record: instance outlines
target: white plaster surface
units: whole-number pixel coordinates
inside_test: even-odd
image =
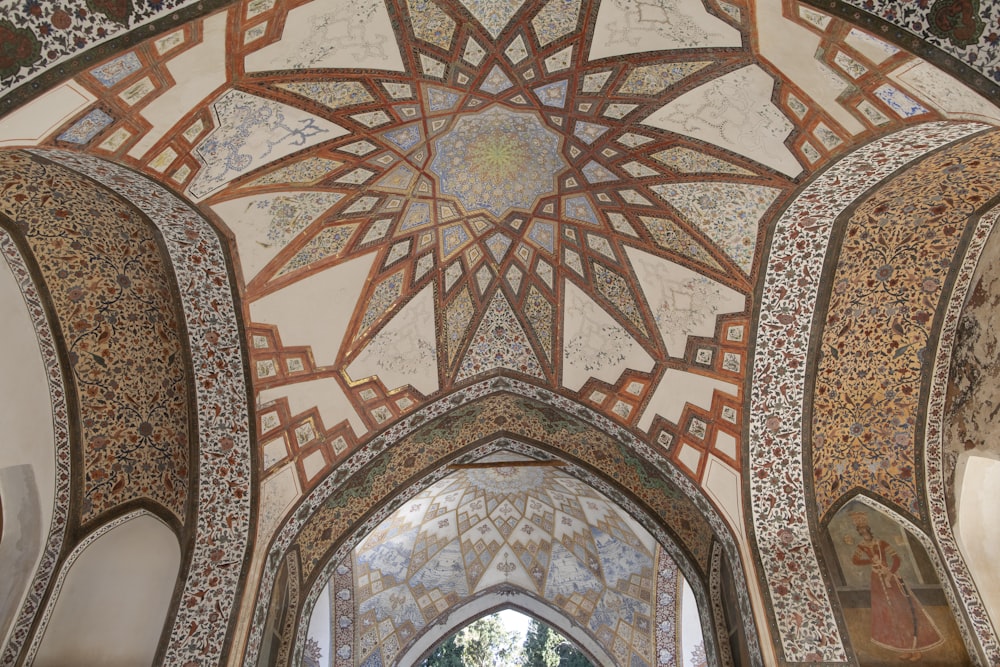
[[[282,397],[287,397],[291,413],[295,415],[316,407],[321,415],[324,427],[329,429],[347,419],[356,435],[360,436],[367,432],[367,428],[335,378],[331,377],[286,385],[261,391],[259,397],[259,404],[264,404]]]
[[[0,453],[0,501],[3,507],[3,531],[0,541],[0,637],[5,638],[15,614],[20,607],[38,563],[51,522],[55,492],[55,459],[53,419],[45,371],[31,319],[18,286],[6,262],[0,259],[0,337],[8,353],[0,357],[0,422],[4,429]]]
[[[739,31],[725,21],[709,14],[700,0],[605,0],[600,6],[589,57],[590,61],[614,56],[663,50],[696,48],[737,47],[743,43]]]
[[[408,385],[427,396],[438,390],[437,360],[435,328],[433,284],[429,284],[408,303],[378,332],[347,369],[348,374],[354,382],[370,376],[377,375],[389,391]]]
[[[216,205],[211,208],[226,224],[234,234],[244,280],[248,282],[290,242],[331,207],[343,198],[343,194],[336,192],[290,191],[228,200]]]
[[[684,355],[688,337],[693,336],[713,337],[715,330],[717,315],[744,311],[746,303],[745,296],[692,270],[643,251],[626,246],[626,250],[670,356],[679,357]]]
[[[142,108],[140,114],[153,125],[127,153],[132,157],[141,158],[188,112],[227,82],[225,49],[228,12],[223,11],[206,18],[203,23],[203,41],[167,62],[166,67],[176,83]]]
[[[577,392],[591,376],[613,385],[627,368],[646,372],[652,370],[655,362],[645,349],[604,309],[570,281],[565,281],[564,333],[562,383],[567,388]]]
[[[13,111],[0,119],[0,147],[19,146],[34,146],[58,128],[96,101],[96,97],[74,81],[67,81]]]
[[[949,118],[974,120],[1000,126],[1000,108],[956,79],[927,62],[919,59],[915,59],[890,72],[889,77],[920,96],[922,100],[928,103]]]
[[[682,587],[679,637],[681,659],[677,663],[683,667],[698,667],[692,659],[692,652],[697,645],[704,643],[704,638],[698,613],[697,604],[689,584],[684,580]]]
[[[403,72],[404,66],[385,5],[381,0],[316,0],[292,9],[286,17],[282,39],[246,56],[244,60],[246,71],[253,72],[282,69],[329,68],[362,68]]]
[[[1000,459],[972,454],[964,454],[960,460],[956,472],[956,514],[955,533],[985,606],[995,628],[1000,627],[1000,578],[997,567],[997,558],[1000,553],[1000,525],[997,521],[996,511],[1000,504]]]
[[[704,472],[702,484],[708,496],[713,499],[734,532],[742,538],[744,532],[741,493],[742,486],[739,473],[720,459],[709,453]]]
[[[798,175],[802,169],[796,158],[783,143],[794,127],[770,99],[775,80],[757,65],[749,65],[707,82],[669,102],[642,121],[643,124],[699,139],[743,155],[791,177]]]
[[[250,304],[250,318],[252,322],[277,325],[284,345],[289,346],[311,346],[316,366],[329,366],[335,362],[352,315],[351,309],[334,307],[333,304],[357,304],[360,297],[376,254],[370,253],[300,280],[276,292],[266,295]]]
[[[852,47],[869,60],[876,64],[880,64],[893,55],[899,52],[899,48],[875,37],[857,28],[852,28],[845,38],[845,43]]]
[[[656,413],[675,424],[679,421],[686,403],[708,410],[711,406],[714,391],[718,390],[736,397],[739,389],[734,384],[698,374],[672,368],[666,370],[638,423],[638,427],[647,432]]]
[[[732,435],[725,431],[719,430],[716,434],[715,447],[724,454],[735,460],[737,455],[737,444],[735,439]]]
[[[323,588],[315,603],[308,630],[308,637],[315,640],[319,646],[322,659],[321,665],[331,665],[332,652],[331,647],[331,627],[330,586]]]
[[[300,496],[297,476],[292,463],[288,463],[279,470],[268,477],[261,483],[261,497],[258,524],[258,540],[267,542],[291,506]]]
[[[837,97],[852,85],[815,57],[821,42],[820,37],[803,26],[783,17],[781,0],[759,0],[753,4],[758,38],[756,43],[760,51],[760,55],[784,74],[817,104],[830,114],[850,134],[858,134],[865,129],[865,125],[837,101]]]
[[[68,665],[93,665],[131,667],[152,664],[178,574],[180,551],[176,537],[162,522],[147,513],[112,529],[87,547],[72,566],[62,588],[33,665],[37,667],[54,667]]]
[[[12,630],[12,625],[21,609],[42,551],[45,536],[42,531],[41,510],[40,501],[32,467],[26,464],[0,468],[0,499],[2,503],[2,521],[3,531],[0,537],[0,583],[0,647],[5,644]]]
[[[0,357],[0,423],[4,424],[2,445],[0,445],[0,468],[26,464],[31,466],[41,499],[42,525],[43,534],[47,533],[54,500],[55,455],[53,439],[52,414],[45,371],[31,319],[18,286],[6,262],[0,260],[0,334],[7,353]]]
[[[692,474],[697,475],[702,456],[699,450],[684,442],[680,448],[678,454],[678,459],[689,469]]]

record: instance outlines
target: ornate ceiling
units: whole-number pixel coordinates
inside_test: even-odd
[[[520,590],[586,628],[608,655],[621,664],[655,664],[655,646],[675,644],[672,620],[658,642],[656,636],[658,605],[656,586],[659,569],[674,570],[663,575],[676,581],[676,566],[659,551],[654,538],[615,508],[614,504],[585,484],[552,467],[483,467],[459,470],[414,497],[360,543],[353,554],[354,593],[359,634],[375,628],[378,642],[362,642],[356,662],[390,662],[427,628],[472,599],[495,591]],[[498,454],[479,461],[480,465],[532,461],[524,457]],[[676,588],[659,614],[673,620],[676,609]],[[336,624],[343,627],[345,615],[337,616]]]
[[[579,0],[247,0],[185,7],[102,2],[67,10],[31,2],[0,19],[2,96],[0,175],[8,260],[40,283],[66,372],[71,414],[60,476],[74,480],[63,522],[82,535],[133,507],[150,507],[190,548],[185,600],[159,656],[191,657],[181,628],[223,609],[195,632],[208,651],[234,659],[300,655],[311,610],[337,564],[351,563],[357,615],[381,628],[374,644],[356,627],[351,656],[389,661],[440,619],[419,599],[442,585],[423,585],[414,552],[429,549],[461,560],[465,598],[500,585],[496,569],[509,561],[517,590],[578,623],[619,664],[656,664],[656,574],[667,561],[685,575],[707,618],[726,626],[718,581],[731,568],[746,657],[751,662],[851,661],[841,612],[831,597],[817,533],[859,489],[947,545],[940,498],[928,496],[924,444],[931,364],[961,261],[997,192],[996,87],[994,7],[957,22],[969,3],[938,1],[930,8],[815,6],[798,2]],[[408,507],[490,500],[506,473],[521,486],[475,521],[436,528],[401,518]],[[467,463],[498,450],[507,436],[521,442],[520,456],[568,466],[444,473],[455,456]],[[587,527],[579,534],[532,522],[532,502]],[[972,604],[964,631],[990,655],[997,641]],[[588,604],[550,586],[587,569]],[[289,614],[272,655],[266,645],[283,589]],[[627,552],[644,565],[611,581],[609,555]],[[207,515],[229,488],[238,506],[224,519]],[[225,426],[241,393],[250,395],[245,423]],[[29,637],[33,616],[23,612],[9,656]],[[534,542],[511,542],[527,521],[546,534]],[[366,588],[375,572],[406,600]],[[709,641],[709,656],[731,660],[729,643]],[[497,534],[479,548],[465,533],[482,528]],[[967,582],[964,566],[944,555],[950,577]],[[244,568],[212,579],[219,558]],[[53,574],[34,576],[40,605]],[[49,541],[47,554],[62,564],[61,543]],[[149,19],[149,33],[125,30]],[[493,515],[510,506],[519,521]],[[927,40],[905,43],[903,30]]]

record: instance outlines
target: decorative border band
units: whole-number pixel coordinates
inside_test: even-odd
[[[91,156],[52,150],[32,150],[37,154],[104,184],[139,208],[159,229],[176,275],[187,331],[195,383],[199,436],[198,510],[194,546],[187,577],[163,660],[164,664],[218,664],[223,654],[248,552],[252,514],[251,499],[251,421],[239,314],[222,243],[212,226],[189,205],[159,185],[123,167]]]
[[[55,494],[52,517],[46,542],[28,592],[0,658],[0,664],[13,664],[17,662],[28,638],[55,570],[64,541],[68,522],[70,498],[70,427],[64,382],[53,335],[38,290],[33,282],[28,268],[13,239],[6,230],[0,228],[0,250],[19,286],[34,328],[47,380],[52,413],[55,459]]]
[[[749,406],[747,473],[752,538],[756,544],[784,658],[789,662],[845,662],[847,657],[811,536],[803,461],[804,406],[808,353],[820,282],[834,222],[853,201],[903,166],[940,147],[988,128],[983,124],[938,122],[912,126],[863,146],[822,172],[800,192],[776,222],[768,255],[759,306]]]
[[[942,326],[932,374],[925,425],[925,443],[926,491],[934,538],[943,556],[954,585],[960,593],[959,598],[985,655],[988,664],[1000,665],[1000,642],[981,598],[955,539],[946,505],[946,474],[943,439],[946,397],[953,349],[959,320],[983,249],[995,225],[1000,219],[1000,207],[996,207],[978,219],[963,261],[956,277]],[[947,593],[951,592],[949,586],[944,586]],[[963,623],[958,626],[966,631]]]
[[[292,545],[301,528],[312,514],[347,483],[351,476],[391,445],[429,421],[441,416],[456,408],[495,393],[506,392],[536,400],[553,406],[604,432],[644,458],[691,500],[706,519],[725,550],[728,559],[734,564],[733,571],[752,664],[762,665],[761,651],[743,569],[735,565],[743,563],[729,528],[710,502],[693,482],[650,446],[638,438],[629,430],[594,411],[570,399],[524,381],[501,377],[496,377],[470,385],[438,399],[389,427],[330,473],[302,501],[273,539],[260,580],[250,634],[244,659],[244,665],[254,665],[259,651],[270,598],[278,567],[284,554]],[[621,497],[608,487],[598,489],[616,500]],[[706,597],[700,603],[709,604]]]

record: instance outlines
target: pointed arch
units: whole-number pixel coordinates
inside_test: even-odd
[[[762,664],[756,626],[750,605],[742,564],[732,534],[711,503],[688,478],[625,428],[571,400],[527,382],[499,376],[468,386],[425,406],[374,438],[338,467],[305,498],[275,536],[266,559],[245,657],[248,664],[255,663],[278,561],[291,549],[299,553],[307,593],[298,625],[295,656],[300,653],[312,606],[335,566],[368,533],[408,497],[445,476],[448,464],[472,461],[505,446],[537,458],[565,460],[565,470],[608,496],[649,531],[676,561],[698,597],[705,639],[713,636],[707,585],[713,543],[720,543],[733,567],[746,639],[753,664]]]
[[[935,552],[943,555],[947,570],[941,579],[950,595],[954,595],[953,587],[962,593],[956,599],[948,598],[958,617],[965,616],[969,622],[977,644],[974,652],[970,647],[970,654],[984,653],[991,664],[1000,661],[1000,639],[956,539],[947,508],[948,466],[944,435],[946,413],[945,406],[956,336],[962,313],[983,251],[1000,217],[1000,205],[995,202],[976,222],[964,257],[961,261],[950,296],[946,294],[947,303],[934,356],[926,413],[923,452],[926,480],[925,488]]]
[[[511,609],[548,625],[582,649],[595,665],[613,665],[614,660],[587,631],[554,606],[516,589],[496,588],[464,601],[461,605],[450,609],[447,623],[432,626],[407,650],[398,657],[396,663],[402,665],[419,665],[422,659],[441,642],[457,630],[485,616],[507,609]]]
[[[137,210],[153,228],[158,251],[169,270],[162,289],[173,290],[178,302],[177,335],[184,339],[182,350],[164,361],[165,368],[184,367],[190,372],[188,386],[191,427],[181,446],[190,448],[190,463],[179,475],[191,492],[173,507],[175,530],[182,524],[183,592],[174,598],[170,616],[173,626],[158,649],[157,662],[220,662],[228,650],[227,641],[236,621],[231,613],[242,584],[255,509],[251,497],[254,470],[250,442],[251,414],[247,363],[230,256],[221,234],[186,202],[149,178],[102,158],[52,149],[33,149],[29,151],[3,151],[10,156],[64,170],[123,201],[130,210]],[[24,607],[4,656],[16,658],[24,650],[59,561],[60,547],[51,533],[45,559],[32,585],[32,597]],[[130,499],[94,521],[95,526],[139,505],[154,513],[164,513],[159,504],[142,496]],[[70,475],[65,475],[65,502],[69,504]],[[65,205],[84,207],[70,195]]]

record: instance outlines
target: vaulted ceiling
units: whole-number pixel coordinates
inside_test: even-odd
[[[459,607],[506,586],[538,602],[537,613],[583,627],[592,651],[621,664],[673,664],[678,641],[656,629],[676,622],[678,588],[658,597],[656,582],[679,570],[699,601],[708,655],[723,662],[848,662],[855,659],[824,555],[823,530],[858,492],[938,546],[939,577],[976,588],[953,544],[948,506],[960,444],[940,441],[954,325],[994,218],[983,214],[999,194],[998,9],[945,0],[898,9],[892,3],[582,0],[246,0],[236,3],[17,5],[1,18],[0,240],[38,336],[42,370],[9,372],[44,377],[54,414],[54,463],[29,462],[41,482],[40,540],[8,616],[5,661],[33,658],[45,628],[37,619],[85,545],[131,512],[148,511],[177,535],[184,557],[156,659],[265,662],[301,658],[316,600],[323,596],[332,620],[351,617],[347,652],[335,652],[345,629],[329,631],[323,659],[338,665],[407,655],[444,612],[433,592]],[[978,597],[961,594],[956,613],[971,655],[1000,657],[995,633]],[[422,563],[448,560],[462,585],[421,580]],[[353,576],[351,613],[337,612],[337,567]],[[417,521],[404,513],[425,504],[439,508]],[[30,461],[20,447],[0,468]]]

